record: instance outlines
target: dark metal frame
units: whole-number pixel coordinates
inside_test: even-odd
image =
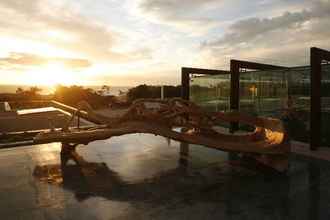
[[[199,74],[204,75],[202,74],[209,75],[225,75],[230,74],[230,71],[221,70],[211,69],[192,68],[188,67],[182,67],[181,70],[181,87],[182,85],[181,92],[181,97],[186,100],[189,100],[190,86],[190,75],[193,74]]]
[[[322,71],[321,66],[323,61],[330,61],[330,52],[313,46],[310,50],[310,58],[311,72],[310,76],[311,84],[311,94],[310,117],[310,122],[311,120],[310,127],[310,150],[317,150],[320,145],[321,139],[321,89]]]

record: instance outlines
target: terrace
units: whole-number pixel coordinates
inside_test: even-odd
[[[2,181],[0,188],[0,212],[8,219],[170,219],[193,219],[210,218],[239,219],[330,219],[329,207],[330,192],[328,188],[330,177],[330,164],[327,147],[320,147],[328,144],[326,123],[320,124],[327,116],[326,74],[329,73],[329,65],[321,65],[323,60],[329,60],[329,53],[312,48],[311,67],[283,67],[233,60],[230,71],[210,70],[187,68],[182,68],[182,98],[189,99],[210,111],[227,111],[238,110],[259,116],[269,116],[279,118],[294,106],[295,111],[304,116],[303,123],[304,132],[290,133],[292,140],[292,150],[289,156],[290,166],[286,173],[279,173],[253,160],[242,160],[237,153],[221,151],[194,144],[188,144],[149,134],[130,134],[92,142],[85,146],[79,145],[73,158],[64,158],[61,153],[62,143],[56,142],[41,144],[34,144],[33,139],[2,143],[0,153],[0,177]],[[52,129],[57,130],[66,125],[73,114],[77,114],[80,118],[70,122],[69,127],[92,125],[99,123],[94,117],[86,113],[58,103],[50,109],[24,112],[30,122],[23,123],[25,128],[19,128],[19,132],[31,132],[30,138],[40,132],[29,130],[31,125],[39,116],[42,126],[36,129]],[[250,128],[234,122],[221,125],[232,133]],[[63,122],[50,128],[48,117],[63,118]],[[19,114],[1,126],[9,127],[13,122],[21,120]],[[8,130],[7,137],[11,135],[13,130]],[[294,123],[294,129],[299,127]]]

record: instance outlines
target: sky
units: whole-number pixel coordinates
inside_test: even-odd
[[[141,84],[179,84],[181,67],[186,66],[204,68],[229,69],[230,59],[242,59],[286,66],[309,65],[309,48],[315,46],[330,50],[330,0],[170,0],[19,0],[0,0],[0,84],[54,85],[59,84],[130,86]]]

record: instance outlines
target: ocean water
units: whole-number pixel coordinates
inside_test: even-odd
[[[19,87],[25,90],[30,89],[28,88],[33,87],[30,85],[0,85],[0,94],[3,93],[15,93],[17,89]],[[108,92],[103,95],[119,95],[121,91],[122,92],[126,92],[132,87],[124,86],[110,86],[110,88]],[[38,85],[37,87],[41,89],[42,89],[41,94],[45,95],[53,93],[55,91],[55,87],[49,86],[43,86]],[[85,88],[89,88],[95,90],[93,91],[97,91],[101,90],[102,86],[94,85],[96,86],[82,86]]]

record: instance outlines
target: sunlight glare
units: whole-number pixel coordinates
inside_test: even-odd
[[[75,73],[75,72],[65,67],[63,63],[59,62],[50,62],[45,65],[32,70],[26,72],[27,78],[26,84],[41,85],[55,86],[56,84],[71,85],[77,82],[74,77]]]

